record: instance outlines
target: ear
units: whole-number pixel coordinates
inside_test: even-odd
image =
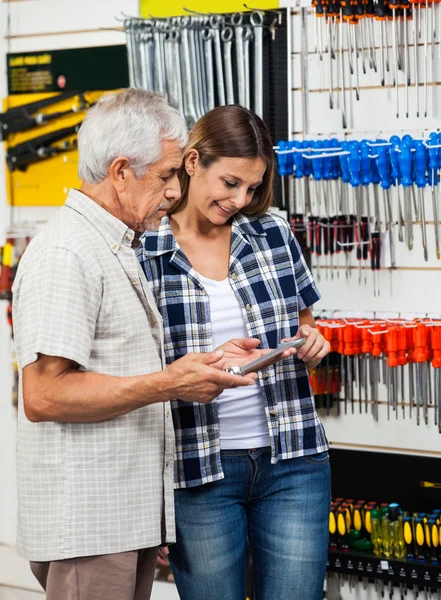
[[[190,177],[194,175],[199,164],[200,157],[199,153],[196,149],[192,148],[187,152],[184,162],[184,167]]]
[[[111,182],[113,186],[120,189],[123,187],[125,187],[130,177],[134,176],[133,175],[130,169],[130,162],[128,158],[124,156],[121,156],[114,159],[109,167],[108,171],[108,175]]]

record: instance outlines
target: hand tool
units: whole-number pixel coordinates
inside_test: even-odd
[[[247,107],[246,91],[247,83],[245,79],[245,73],[243,40],[244,36],[243,19],[243,15],[240,13],[236,13],[231,16],[231,21],[234,28],[236,55],[236,68],[238,88],[238,101],[240,105]]]
[[[399,101],[398,78],[399,63],[398,40],[398,24],[396,16],[396,11],[399,7],[398,0],[390,0],[389,6],[392,11],[392,23],[393,45],[392,49],[393,53],[394,71],[394,75],[393,84],[395,88],[396,104],[396,118],[399,119]]]
[[[419,192],[419,212],[421,223],[422,236],[424,255],[424,260],[428,262],[428,256],[427,235],[425,213],[424,190],[427,184],[426,174],[427,168],[427,150],[422,140],[415,140],[415,171],[416,177],[415,182]]]
[[[433,352],[432,365],[434,372],[434,390],[435,412],[437,413],[438,429],[441,434],[441,323],[436,323],[432,329],[431,334],[431,344]]]
[[[426,335],[424,323],[419,322],[413,330],[413,341],[415,348],[415,353],[414,358],[416,365],[416,387],[415,385],[416,397],[417,425],[420,425],[420,409],[423,404],[427,402],[427,397],[424,397],[423,372],[423,365],[426,361],[427,352],[426,347]]]
[[[77,145],[75,140],[71,141],[64,139],[75,135],[79,130],[81,123],[58,130],[42,135],[8,148],[6,155],[6,160],[9,170],[12,172],[16,170],[25,171],[30,165],[61,153],[76,149]],[[55,145],[55,142],[66,140],[59,145]]]
[[[438,172],[439,164],[439,160],[438,135],[435,133],[431,133],[427,144],[429,159],[428,163],[429,173],[429,182],[431,186],[432,196],[432,203],[434,224],[435,244],[437,260],[441,258],[440,252],[439,231],[439,221],[436,188],[439,184],[439,177]]]
[[[398,239],[402,242],[404,238],[403,235],[403,229],[405,226],[404,212],[402,206],[400,190],[402,189],[401,182],[401,176],[398,150],[401,139],[397,136],[392,136],[390,139],[391,146],[389,146],[389,156],[391,168],[391,175],[395,188],[397,191],[398,217]],[[410,227],[412,227],[412,222],[410,222]]]
[[[405,224],[406,224],[407,240],[409,250],[413,250],[413,231],[412,222],[413,218],[412,213],[412,208],[410,196],[410,189],[413,185],[412,172],[412,147],[408,142],[403,140],[400,144],[400,153],[398,154],[401,176],[401,183],[404,188]]]
[[[51,97],[12,108],[8,108],[5,112],[0,113],[0,140],[5,141],[9,134],[16,133],[40,126],[66,115],[82,111],[88,109],[91,105],[87,100],[84,94],[77,91],[66,91]],[[71,109],[50,113],[43,113],[41,110],[63,101],[78,97],[78,102],[72,105]]]
[[[345,77],[344,54],[343,29],[343,10],[341,7],[340,11],[339,22],[340,22],[339,35],[340,64],[340,74],[341,96],[342,123],[343,130],[347,128],[347,112],[345,92]],[[350,53],[348,51],[348,56]]]
[[[254,110],[259,116],[263,117],[263,37],[263,30],[264,16],[262,12],[256,11],[251,14],[250,20],[253,27],[254,37],[254,95],[255,101],[254,106]]]
[[[221,39],[223,43],[224,52],[223,54],[224,58],[225,72],[226,100],[226,104],[235,104],[235,99],[233,77],[232,50],[232,41],[234,34],[233,29],[227,26],[222,29],[221,35]]]
[[[210,18],[210,25],[213,31],[215,64],[216,68],[217,94],[217,99],[218,105],[226,105],[225,89],[224,70],[222,56],[221,34],[220,27],[223,19],[217,15],[212,15]]]

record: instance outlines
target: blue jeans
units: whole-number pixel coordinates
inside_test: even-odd
[[[221,453],[225,479],[193,488],[175,490],[177,533],[177,543],[170,546],[170,561],[181,600],[245,600],[246,547],[248,539],[253,560],[256,600],[321,600],[327,559],[330,497],[330,467],[327,453],[280,461],[273,466],[270,461],[270,448],[253,450],[228,450]]]

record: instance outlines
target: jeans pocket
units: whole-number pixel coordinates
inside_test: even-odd
[[[328,463],[330,459],[329,454],[327,451],[319,453],[310,455],[308,455],[303,457],[308,463],[318,465],[323,465]]]

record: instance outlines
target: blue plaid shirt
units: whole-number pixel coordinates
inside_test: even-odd
[[[279,216],[268,214],[259,219],[238,214],[232,220],[232,237],[229,274],[230,283],[242,306],[242,311],[249,337],[259,338],[262,348],[274,348],[285,338],[294,336],[298,329],[299,311],[314,304],[320,297],[297,242],[285,220]],[[192,267],[173,234],[167,217],[161,221],[159,231],[144,234],[138,256],[164,321],[166,361],[171,363],[188,353],[213,351],[209,298],[197,273]],[[271,462],[275,463],[280,460],[326,451],[328,446],[323,427],[316,413],[308,372],[303,362],[294,358],[282,361],[260,372],[258,380],[265,400],[265,409],[271,443]],[[207,405],[177,401],[172,402],[176,441],[175,481],[178,488],[192,487],[224,478],[220,450],[219,421],[216,400]]]

